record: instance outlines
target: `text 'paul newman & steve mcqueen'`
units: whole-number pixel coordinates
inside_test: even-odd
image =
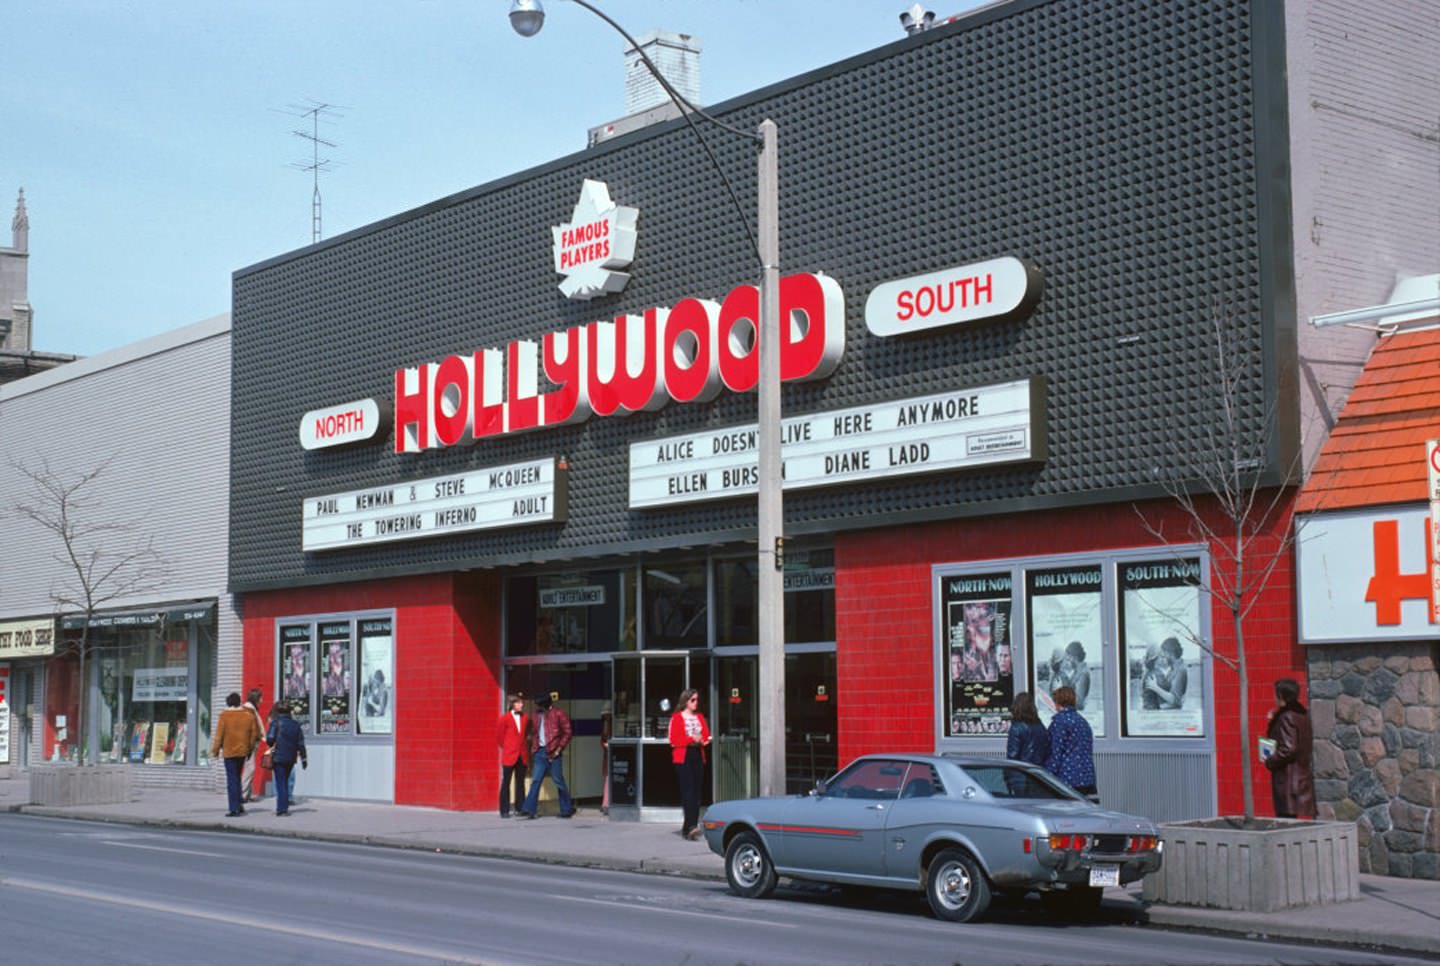
[[[742,283],[718,301],[699,297],[591,323],[398,370],[393,377],[394,452],[415,453],[602,417],[657,410],[670,402],[709,402],[725,391],[744,393],[756,387],[759,291]],[[786,490],[892,477],[1045,459],[1044,382],[1039,376],[866,406],[790,417],[782,422],[782,473]],[[312,551],[565,519],[567,467],[559,456],[381,487],[309,497],[304,503],[303,548]],[[1031,310],[1040,292],[1037,269],[1015,258],[1002,258],[881,284],[869,294],[864,315],[871,334],[885,337],[986,319],[1013,318]],[[630,444],[629,505],[635,509],[754,494],[757,485],[756,428],[753,424]],[[845,348],[845,299],[840,282],[822,273],[800,273],[781,279],[781,381],[796,382],[828,378],[840,364]],[[323,428],[355,422],[340,414],[367,411],[370,427],[380,422],[369,399],[307,414],[300,435],[312,446]],[[553,388],[541,389],[541,373]]]

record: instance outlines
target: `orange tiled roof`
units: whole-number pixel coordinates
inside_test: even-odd
[[[1377,343],[1299,497],[1299,513],[1428,500],[1428,481],[1424,461],[1425,441],[1440,437],[1440,328],[1391,335]]]

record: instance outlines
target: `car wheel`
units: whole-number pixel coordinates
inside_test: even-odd
[[[778,882],[774,867],[757,835],[747,831],[739,834],[730,842],[725,855],[725,866],[727,879],[733,892],[744,898],[764,898],[773,892]]]
[[[930,908],[937,918],[954,922],[968,922],[980,916],[987,909],[990,902],[990,886],[978,863],[967,853],[958,849],[946,849],[932,859],[928,870],[926,893]]]

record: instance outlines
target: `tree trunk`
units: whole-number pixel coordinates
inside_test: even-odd
[[[1252,761],[1248,701],[1248,675],[1241,615],[1238,608],[1233,611],[1237,650],[1237,668],[1240,690],[1239,707],[1244,816],[1247,823],[1255,817],[1255,809],[1252,776]]]
[[[88,651],[89,615],[86,614],[85,625],[82,629],[78,655],[78,705],[76,726],[77,730],[77,764],[82,767],[87,763],[88,735],[86,724],[86,710],[88,702],[88,680],[86,676],[86,659]]]

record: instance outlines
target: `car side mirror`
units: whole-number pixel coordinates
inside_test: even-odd
[[[817,780],[811,794],[815,797],[824,797],[827,791],[827,783],[823,780]]]

